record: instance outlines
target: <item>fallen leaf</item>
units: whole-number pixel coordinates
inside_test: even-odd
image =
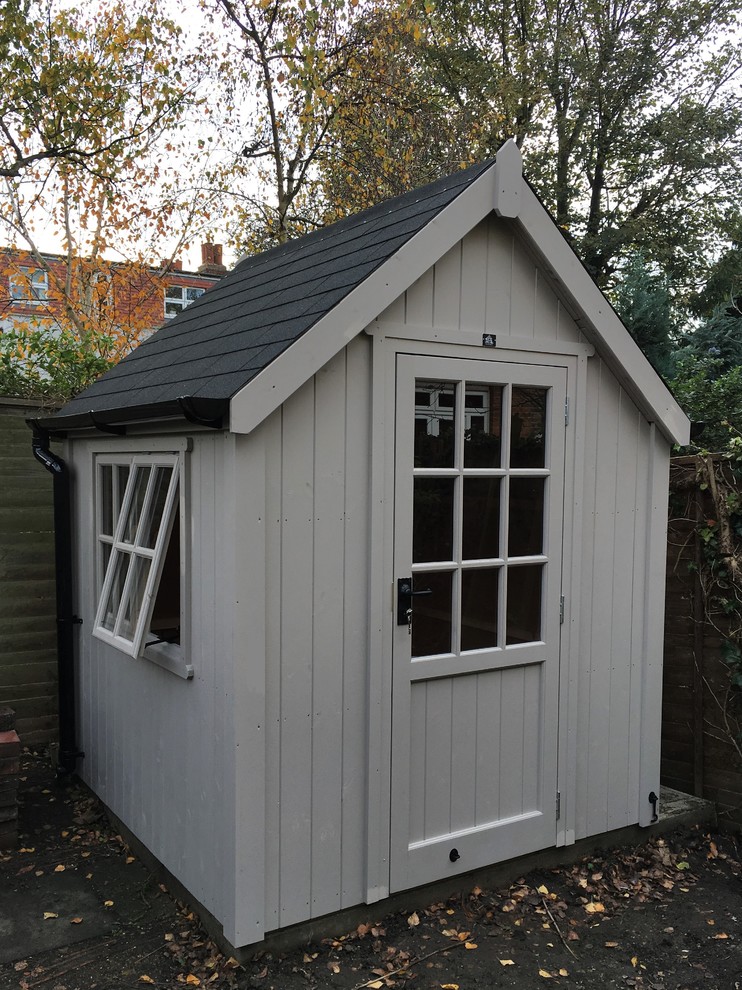
[[[90,852],[88,851],[84,851],[80,854],[82,858],[87,858],[90,856]]]
[[[713,919],[707,919],[706,923],[708,924],[706,925],[714,926],[715,924],[715,920]]]
[[[563,977],[567,977],[569,975],[568,971],[564,968],[560,968],[559,971],[559,975]]]
[[[44,920],[54,919],[58,918],[58,914],[54,912],[44,912],[43,916]]]
[[[482,889],[477,886],[476,886],[472,889],[471,894],[471,896],[478,897],[482,895]]]
[[[328,961],[327,968],[334,974],[338,974],[340,971],[340,965],[335,961]]]
[[[544,885],[542,885],[537,888],[537,892],[545,896],[549,894],[548,888]]]
[[[609,941],[604,943],[605,947],[609,948],[613,948],[618,947],[618,942],[613,941]]]
[[[681,861],[676,864],[676,869],[680,871],[688,870],[690,868],[690,864],[685,861]]]
[[[154,981],[149,975],[143,974],[138,978],[138,982],[150,984],[154,984]]]
[[[469,950],[473,950],[478,948],[478,944],[471,942],[466,941],[468,942],[465,942],[465,949]]]
[[[112,907],[114,903],[112,900],[107,900],[105,901],[104,902],[104,906],[107,907]]]
[[[41,870],[36,870],[34,874],[37,877],[39,877],[43,875],[45,871]]]
[[[28,963],[26,960],[22,960],[15,963],[14,966],[15,971],[20,972],[24,970],[28,967]]]
[[[61,832],[61,836],[64,838],[68,837],[70,831],[64,830]]]
[[[445,929],[441,932],[444,936],[449,937],[458,938],[458,932],[452,929]]]
[[[164,940],[167,942],[171,942],[175,939],[173,933],[166,933],[164,936]]]
[[[727,939],[729,938],[728,934],[722,932],[717,934],[713,937],[716,940],[722,940]]]
[[[592,902],[592,901],[585,905],[585,911],[588,913],[604,913],[605,909],[604,905],[599,902]]]
[[[71,919],[70,918],[70,923],[75,925],[80,924],[84,921],[82,917],[75,917]]]
[[[35,847],[23,847],[19,849],[19,853],[34,853],[35,851]]]
[[[539,970],[539,975],[543,978],[548,979],[552,978],[550,973],[549,972],[542,969]]]
[[[717,847],[712,840],[709,844],[709,852],[707,855],[707,859],[713,859],[718,857],[718,851]]]
[[[418,926],[420,923],[419,915],[415,912],[407,918],[407,922],[409,926],[414,927]]]
[[[384,986],[384,982],[382,980],[378,980],[373,982],[366,984],[367,987],[371,988],[371,990],[380,990]]]
[[[442,990],[459,990],[459,985],[455,983],[450,983],[448,984],[444,984],[440,985]]]
[[[632,966],[632,967],[636,968],[636,967],[638,963],[638,956],[633,956],[630,961]]]
[[[456,934],[460,942],[461,941],[466,941],[471,933],[469,931],[465,931],[463,932],[457,932]]]
[[[500,959],[499,961],[500,965],[505,966],[510,966],[515,965],[514,961],[511,959]]]
[[[201,985],[201,981],[198,977],[193,974],[189,974],[186,978],[186,985],[199,986]]]
[[[135,862],[135,857],[129,855],[126,859],[126,864],[130,864],[134,862]]]
[[[54,868],[54,872],[64,872],[65,870],[66,869],[64,865],[60,864]]]

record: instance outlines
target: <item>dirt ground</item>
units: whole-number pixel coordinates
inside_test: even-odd
[[[196,917],[176,901],[148,873],[107,822],[100,806],[81,786],[57,781],[42,760],[26,755],[22,766],[21,848],[0,856],[0,988],[31,990],[114,990],[149,986],[161,988],[202,987],[266,990],[310,990],[317,987],[434,990],[559,987],[590,990],[641,988],[648,990],[742,990],[742,874],[739,839],[700,827],[686,828],[635,847],[612,850],[565,868],[532,872],[503,890],[469,887],[448,901],[387,916],[344,935],[283,954],[263,954],[243,968],[221,954],[200,928]]]

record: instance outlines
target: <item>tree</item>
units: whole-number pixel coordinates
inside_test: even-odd
[[[525,149],[529,177],[593,275],[603,287],[609,287],[622,260],[637,250],[669,276],[674,291],[685,296],[704,281],[708,263],[738,224],[742,176],[742,98],[737,83],[742,62],[742,51],[733,39],[738,20],[737,0],[517,0],[513,3],[482,0],[418,0],[418,19],[424,26],[414,57],[427,75],[428,104],[440,106],[440,121],[476,122],[466,137],[477,158],[493,155],[504,138],[514,136]]]
[[[652,270],[641,254],[632,257],[621,271],[621,275],[613,295],[613,302],[622,320],[657,371],[665,378],[673,377],[673,359],[678,328],[671,295],[666,277]]]
[[[51,300],[22,320],[5,321],[0,345],[6,390],[13,383],[64,397],[82,387],[135,345],[144,329],[152,329],[151,316],[136,295],[153,291],[152,258],[173,257],[208,219],[213,193],[198,189],[195,169],[185,180],[180,170],[190,138],[185,129],[201,108],[196,60],[182,49],[182,29],[153,2],[106,0],[82,11],[55,0],[10,0],[4,5],[0,34],[0,223],[8,243],[26,252],[25,271],[43,272]],[[0,304],[23,276],[13,251],[0,255]],[[51,235],[61,247],[64,264],[56,265],[41,245]],[[127,292],[117,287],[124,277],[128,280]]]

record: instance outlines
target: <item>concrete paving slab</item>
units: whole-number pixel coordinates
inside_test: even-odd
[[[33,956],[51,950],[108,934],[113,928],[115,917],[109,908],[105,908],[84,877],[68,873],[52,873],[30,880],[24,877],[21,883],[5,886],[0,891],[0,963],[14,962],[28,955]],[[45,918],[45,913],[58,916]],[[72,923],[77,918],[83,919],[78,923]]]

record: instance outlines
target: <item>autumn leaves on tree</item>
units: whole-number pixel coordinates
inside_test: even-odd
[[[677,326],[699,311],[697,300],[714,285],[707,312],[739,291],[742,172],[739,18],[736,0],[518,0],[514,3],[453,0],[205,0],[175,22],[163,0],[137,6],[113,0],[79,11],[59,0],[12,0],[4,5],[0,49],[0,216],[8,243],[26,248],[43,268],[42,246],[51,233],[62,246],[72,274],[59,291],[65,302],[64,321],[83,353],[115,358],[136,341],[136,328],[111,311],[108,325],[80,273],[93,273],[113,259],[148,266],[174,256],[197,232],[221,229],[237,252],[253,253],[493,154],[504,139],[513,135],[523,148],[530,180],[601,287],[611,293],[629,269],[665,286]]]

